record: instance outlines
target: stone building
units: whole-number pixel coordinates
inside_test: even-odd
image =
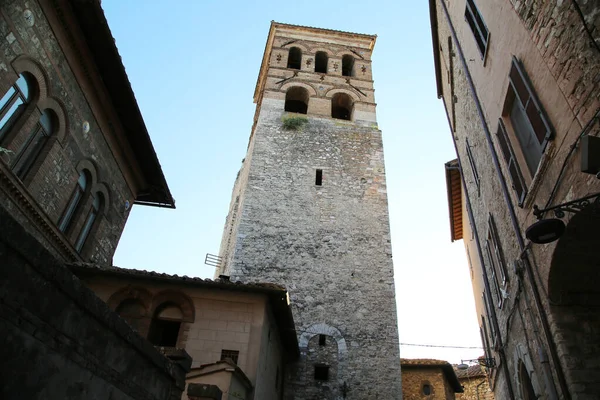
[[[254,96],[257,106],[246,157],[236,179],[220,250],[221,263],[215,274],[230,276],[232,280],[275,282],[286,286],[289,291],[299,339],[301,358],[285,375],[285,399],[397,399],[401,397],[399,348],[382,139],[377,125],[371,61],[376,36],[282,24],[272,22]]]
[[[458,159],[446,164],[453,240],[463,239],[470,265],[474,293],[491,387],[496,399],[591,399],[600,396],[600,374],[597,351],[600,341],[600,277],[597,267],[600,261],[598,220],[599,164],[598,149],[600,94],[600,46],[598,42],[600,23],[600,4],[596,1],[496,1],[466,0],[462,1],[430,0],[430,9],[438,97],[443,100]]]
[[[170,207],[174,204],[99,1],[95,0],[5,0],[0,2],[0,280],[0,332],[3,342],[0,382],[0,399],[57,399],[101,398],[124,399],[175,399],[181,396],[186,371],[179,365],[173,364],[137,335],[74,277],[65,267],[65,263],[88,261],[110,263],[132,205],[136,203]]]
[[[204,391],[205,398],[217,387],[225,400],[251,399],[260,400],[280,400],[283,390],[283,377],[288,365],[299,357],[298,343],[287,291],[278,285],[251,283],[245,284],[233,283],[224,279],[215,280],[174,276],[166,274],[114,267],[100,267],[95,264],[72,264],[70,269],[113,310],[129,323],[137,332],[174,359],[179,359],[183,362],[191,356],[191,368],[186,377],[186,383],[194,388],[189,393],[202,397],[198,392]]]
[[[455,372],[459,382],[463,389],[463,392],[456,395],[456,400],[494,400],[493,392],[490,389],[488,376],[483,368],[478,364],[468,366],[466,369],[460,369],[455,366]]]
[[[446,400],[454,400],[460,397],[455,395],[462,393],[463,389],[459,381],[452,365],[446,361],[431,359],[401,359],[402,381],[402,396],[403,400],[431,399]]]

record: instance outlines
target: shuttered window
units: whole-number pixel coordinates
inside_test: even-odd
[[[502,291],[506,284],[507,280],[507,272],[503,254],[499,240],[495,222],[491,213],[488,218],[488,235],[485,244],[485,250],[488,258],[492,279],[492,283],[494,286],[498,307],[502,307],[503,299]]]
[[[465,18],[469,26],[473,33],[479,50],[481,54],[482,59],[484,59],[486,54],[489,40],[489,32],[484,22],[481,14],[477,8],[473,0],[467,0],[466,3],[465,14]]]
[[[518,204],[522,208],[527,192],[527,187],[523,178],[520,167],[517,162],[513,149],[509,140],[505,126],[501,118],[499,120],[497,134],[498,140],[503,157],[507,165],[508,172],[511,180],[512,186],[516,193]]]
[[[516,137],[519,141],[525,159],[532,177],[537,170],[541,156],[548,142],[553,136],[553,131],[550,123],[537,97],[520,61],[513,56],[509,77],[510,87],[514,95],[513,103],[510,108],[510,117]]]
[[[482,325],[487,339],[489,336],[489,342],[487,343],[488,349],[488,357],[491,357],[490,347],[495,350],[498,348],[498,343],[497,332],[493,323],[490,305],[488,301],[485,289],[482,294],[482,297],[487,317],[487,325],[486,320],[482,315]]]
[[[467,155],[472,172],[475,183],[476,183],[478,194],[480,193],[480,180],[474,160],[474,159],[471,148],[467,137],[466,142],[466,149]]]

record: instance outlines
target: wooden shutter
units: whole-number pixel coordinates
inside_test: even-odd
[[[518,205],[522,208],[527,192],[527,187],[523,178],[520,168],[518,164],[511,145],[502,119],[499,119],[497,134],[500,147],[503,157],[506,162],[512,185],[512,187],[515,191],[517,195]]]
[[[522,65],[518,59],[513,55],[511,69],[509,75],[509,82],[515,94],[515,101],[520,101],[537,139],[541,145],[543,153],[548,142],[553,136],[553,130],[549,121],[526,74]]]

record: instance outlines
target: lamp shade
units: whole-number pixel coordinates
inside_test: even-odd
[[[530,226],[526,231],[526,236],[532,243],[543,244],[550,243],[558,239],[565,232],[565,225],[563,221],[559,219],[554,218],[550,219],[545,219],[538,221]]]

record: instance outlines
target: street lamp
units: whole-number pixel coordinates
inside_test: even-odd
[[[569,212],[574,214],[581,211],[592,204],[595,212],[600,212],[600,192],[584,197],[554,206],[543,209],[541,209],[535,204],[533,213],[539,220],[527,228],[526,232],[526,236],[531,242],[539,244],[544,244],[552,242],[559,239],[564,232],[566,227],[564,223],[560,218],[565,217],[565,212]],[[543,219],[544,214],[551,210],[557,218]]]

